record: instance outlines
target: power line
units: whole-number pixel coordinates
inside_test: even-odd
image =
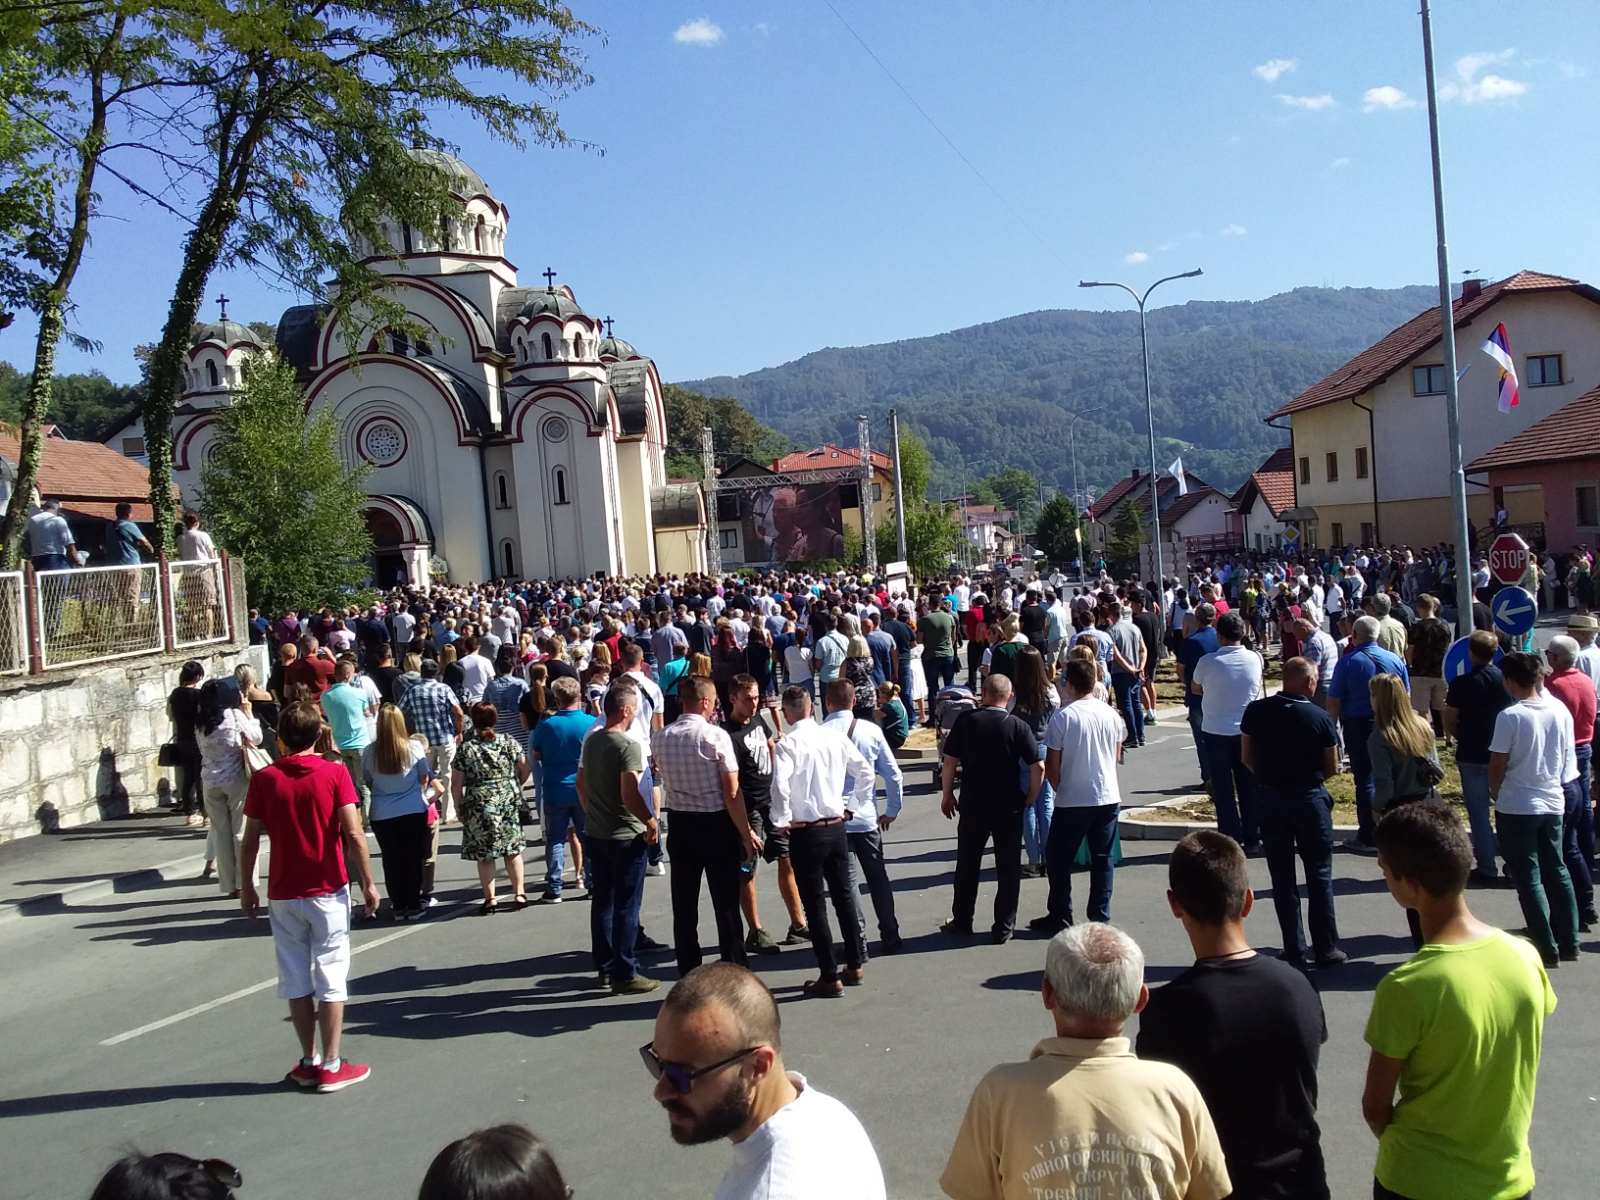
[[[1069,266],[1057,251],[968,156],[961,149],[844,16],[831,0],[821,0],[890,81],[950,149],[1019,224],[1066,270]]]

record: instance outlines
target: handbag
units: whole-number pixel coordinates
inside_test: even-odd
[[[255,773],[271,765],[272,759],[266,748],[253,745],[247,742],[241,748],[241,753],[246,779],[253,777]]]
[[[173,742],[165,742],[158,748],[158,765],[162,767],[176,767],[182,764],[177,745]]]

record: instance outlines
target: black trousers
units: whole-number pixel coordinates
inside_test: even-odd
[[[204,812],[201,777],[202,761],[198,743],[192,742],[174,742],[178,758],[176,767],[177,797],[177,810],[185,816]]]
[[[1020,893],[1023,814],[1021,810],[999,810],[980,799],[963,796],[957,831],[957,854],[952,915],[958,925],[971,926],[974,917],[981,863],[989,842],[993,840],[997,888],[994,904],[993,931],[1009,933],[1014,929]]]
[[[876,917],[881,940],[891,947],[901,939],[894,904],[894,894],[885,868],[881,831],[875,830],[848,833],[847,838],[852,855],[866,881]],[[860,927],[865,938],[865,911],[861,910]],[[856,894],[859,907],[859,893],[852,870],[852,891]]]
[[[424,862],[431,846],[431,831],[425,814],[414,813],[381,820],[372,820],[371,827],[380,847],[385,886],[395,913],[414,911],[421,907],[421,892]]]
[[[837,978],[838,966],[826,904],[830,892],[844,942],[846,965],[858,969],[866,958],[859,908],[851,876],[850,850],[843,821],[831,824],[791,829],[789,836],[790,855],[821,978],[829,981]]]
[[[743,845],[727,812],[671,811],[668,837],[671,859],[670,888],[676,961],[680,977],[703,962],[699,933],[700,878],[705,877],[715,919],[721,960],[744,964],[743,927],[739,904],[741,878],[739,867],[743,857]]]

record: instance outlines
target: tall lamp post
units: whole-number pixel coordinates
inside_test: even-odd
[[[1080,288],[1113,287],[1126,291],[1134,300],[1139,313],[1144,384],[1147,413],[1150,466],[1152,544],[1157,588],[1163,587],[1164,575],[1160,539],[1159,505],[1157,472],[1145,313],[1148,297],[1162,284],[1173,280],[1197,277],[1204,273],[1199,267],[1191,271],[1162,278],[1151,284],[1141,295],[1128,285],[1116,282],[1080,281]]]
[[[1069,440],[1071,447],[1071,458],[1073,501],[1076,517],[1074,530],[1078,553],[1079,577],[1083,575],[1083,563],[1081,530],[1083,514],[1082,495],[1079,490],[1075,448],[1075,433],[1077,420],[1084,415],[1105,410],[1110,405],[1101,405],[1090,409],[1076,411],[1069,414]]]

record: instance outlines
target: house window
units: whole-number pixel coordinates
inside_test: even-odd
[[[882,484],[878,482],[874,482],[872,488],[872,498],[874,502],[880,502],[883,498],[883,491]]]
[[[1413,392],[1416,396],[1443,394],[1446,390],[1446,374],[1442,364],[1413,367]]]
[[[1310,468],[1310,459],[1306,455],[1299,458],[1299,482],[1303,485],[1309,485],[1311,473]]]
[[[1326,468],[1327,482],[1332,483],[1337,482],[1339,477],[1338,460],[1337,452],[1328,452],[1326,455]]]
[[[1368,447],[1356,447],[1355,452],[1355,477],[1359,480],[1368,479]]]
[[[1361,533],[1361,544],[1364,546],[1371,546],[1376,542],[1375,533],[1373,524],[1369,522],[1362,522],[1360,527]]]
[[[1331,527],[1332,547],[1339,547],[1344,544],[1342,523],[1338,522],[1332,522]]]
[[[552,339],[549,333],[544,333],[541,337],[543,356],[545,360],[549,360],[553,359],[553,344]]]
[[[496,507],[502,509],[509,508],[508,480],[505,472],[496,472],[494,479]]]
[[[738,528],[719,530],[719,545],[722,550],[733,550],[738,548],[739,536]]]
[[[122,452],[124,456],[136,458],[142,456],[146,453],[144,437],[123,437],[122,442]]]
[[[562,466],[556,466],[552,473],[552,487],[554,498],[553,503],[557,505],[565,505],[570,503],[566,469]]]
[[[1564,383],[1563,364],[1562,356],[1558,354],[1549,355],[1531,355],[1527,357],[1525,377],[1529,387],[1554,386]]]
[[[217,388],[219,385],[219,374],[215,362],[207,361],[206,366],[208,383],[211,388]]]
[[[1600,526],[1600,486],[1592,485],[1578,485],[1575,490],[1576,524],[1583,527],[1593,527]]]

